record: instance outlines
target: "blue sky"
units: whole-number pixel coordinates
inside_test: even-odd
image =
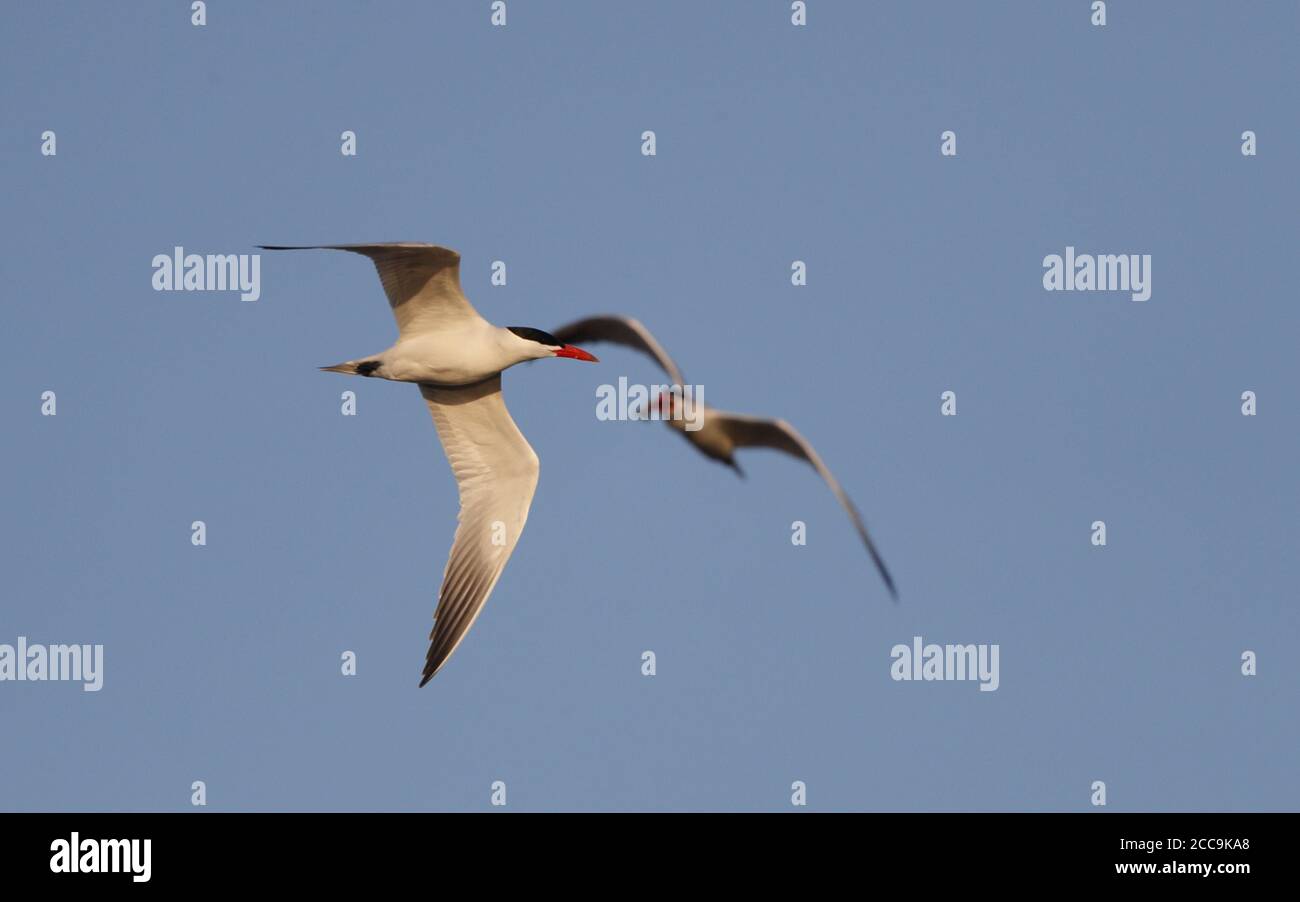
[[[1298,680],[1295,287],[1296,4],[1111,3],[1106,27],[1089,25],[1088,3],[823,3],[793,28],[787,3],[510,3],[507,27],[490,27],[488,3],[212,3],[200,29],[183,3],[16,5],[0,38],[4,203],[4,578],[0,642],[103,643],[104,687],[0,681],[2,810],[189,810],[192,781],[206,781],[209,810],[488,810],[492,781],[508,784],[508,810],[789,810],[792,781],[806,782],[809,810],[1088,810],[1093,780],[1106,781],[1108,810],[1297,809]],[[456,487],[415,387],[318,373],[315,367],[383,350],[396,332],[368,262],[343,254],[264,256],[261,300],[150,289],[154,254],[251,252],[257,243],[432,241],[461,251],[463,289],[492,322],[545,328],[607,310],[642,318],[715,407],[788,418],[811,440],[863,511],[901,588],[892,604],[838,505],[810,468],[771,452],[742,454],[743,482],[657,424],[597,420],[597,385],[658,379],[647,359],[606,347],[599,366],[551,360],[505,373],[506,402],[543,463],[528,527],[485,611],[445,671],[417,691],[435,597],[455,523]],[[1000,687],[890,680],[891,646],[925,641],[1000,645]],[[1152,255],[1153,295],[1044,291],[1042,258],[1065,250]],[[339,415],[343,390],[357,391],[358,416]],[[940,416],[940,393],[957,392],[958,416]],[[956,132],[958,156],[940,156],[940,132]],[[190,545],[191,521],[206,521],[208,545]],[[1258,676],[1240,675],[1242,651],[1258,654]],[[791,521],[808,523],[808,545],[791,545]],[[794,259],[807,261],[808,285],[790,285]],[[43,391],[57,392],[57,417],[40,416]],[[341,131],[357,133],[357,156],[340,155]],[[496,259],[508,263],[508,286],[489,284]],[[340,675],[342,651],[357,653],[357,676]],[[656,131],[657,156],[640,155],[643,130]],[[1240,154],[1245,129],[1257,132],[1258,156]],[[40,155],[44,130],[57,132],[57,156]],[[657,653],[657,675],[641,676],[642,651]],[[1240,414],[1245,390],[1257,393],[1258,416]],[[1107,546],[1089,542],[1097,519],[1107,522]]]

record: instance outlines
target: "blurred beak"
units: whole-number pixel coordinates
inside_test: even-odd
[[[565,345],[555,352],[556,357],[568,358],[585,361],[594,362],[599,362],[598,358],[582,349],[571,345]]]

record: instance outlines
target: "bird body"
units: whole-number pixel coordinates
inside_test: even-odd
[[[694,420],[699,426],[693,430],[687,428],[691,421],[684,416],[676,414],[673,409],[676,403],[671,394],[662,394],[659,401],[650,402],[659,405],[661,419],[672,429],[682,435],[700,452],[713,459],[729,466],[736,467],[734,456],[737,444],[725,426],[725,414],[696,400],[697,408],[694,412]]]
[[[483,319],[454,322],[437,331],[400,337],[394,345],[379,354],[337,365],[346,369],[325,368],[331,371],[346,372],[397,381],[451,386],[473,384],[524,361],[554,356],[548,348],[536,342],[522,339],[507,329],[495,326]]]
[[[526,522],[540,471],[539,459],[512,419],[501,394],[501,371],[524,361],[556,356],[593,361],[597,358],[536,328],[494,326],[479,315],[462,293],[459,282],[459,253],[430,244],[399,243],[326,246],[367,256],[374,262],[399,328],[398,341],[382,353],[327,367],[326,371],[418,384],[456,479],[460,503],[458,525],[444,573],[420,687],[426,684],[446,663],[468,633],[498,581]],[[318,248],[263,246],[269,250],[297,250]]]

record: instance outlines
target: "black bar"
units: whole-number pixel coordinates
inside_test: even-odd
[[[925,887],[977,885],[996,877],[999,886],[1129,884],[1136,889],[1184,889],[1201,886],[1229,892],[1258,877],[1286,880],[1293,863],[1288,861],[1300,814],[1143,814],[1121,813],[1045,814],[610,814],[243,814],[203,813],[0,814],[0,865],[6,884],[37,882],[55,886],[147,885],[181,889],[292,884],[296,889],[383,886],[430,879],[431,869],[452,868],[466,880],[579,871],[585,881],[606,870],[630,876],[701,867],[733,874],[738,885],[800,873],[883,881],[923,879]],[[119,860],[119,873],[58,873],[60,841],[70,844],[75,833],[89,865],[101,851],[114,852],[97,840],[149,839],[149,881],[133,880],[143,874],[143,861]]]

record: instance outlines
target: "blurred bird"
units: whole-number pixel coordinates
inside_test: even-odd
[[[893,579],[855,506],[809,442],[784,420],[759,418],[721,411],[702,405],[702,422],[696,430],[686,428],[694,418],[685,416],[677,393],[661,391],[647,412],[655,412],[671,428],[683,436],[700,452],[744,475],[734,457],[738,448],[759,447],[776,449],[806,461],[818,471],[847,513],[893,598],[899,597]],[[679,388],[685,385],[682,373],[663,347],[642,323],[633,318],[614,315],[600,315],[579,320],[560,327],[554,333],[557,341],[579,343],[609,342],[634,349],[650,356]]]

